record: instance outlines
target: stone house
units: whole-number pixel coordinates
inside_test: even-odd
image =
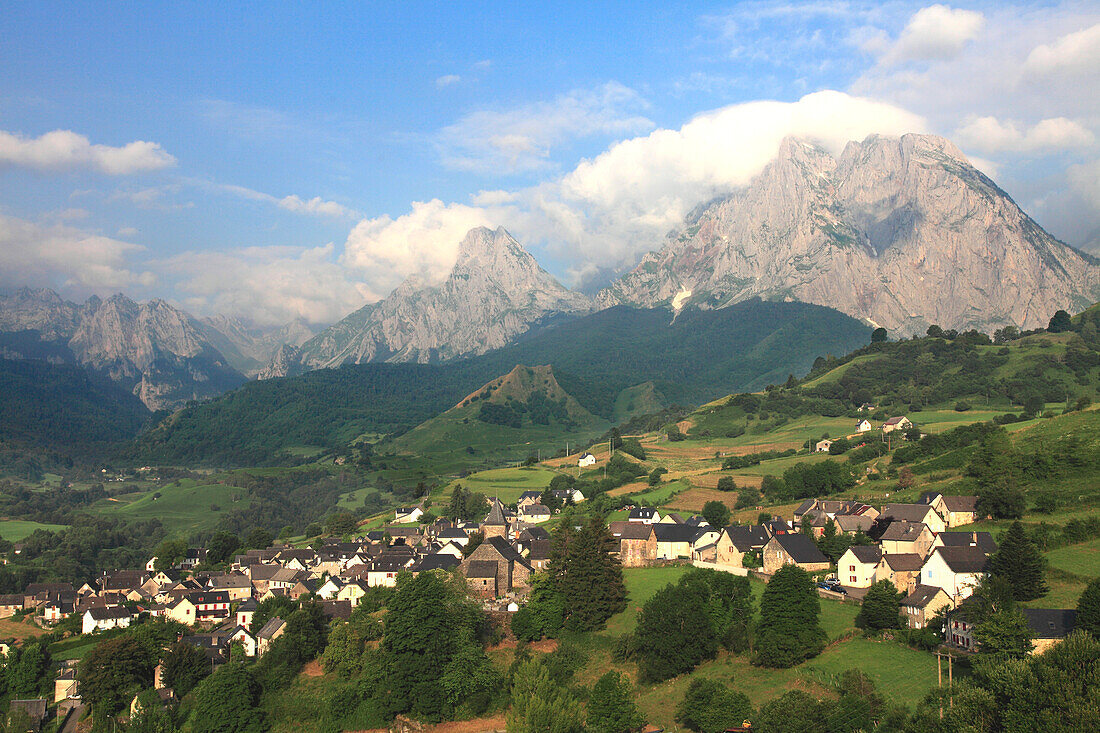
[[[923,558],[927,556],[935,538],[930,528],[922,523],[913,523],[905,521],[893,521],[887,527],[879,539],[880,545],[884,554],[916,554]]]
[[[743,567],[743,554],[752,551],[761,551],[770,539],[765,527],[758,525],[733,525],[723,529],[716,543],[715,560],[717,564],[738,568]]]
[[[900,593],[907,594],[917,585],[924,560],[921,555],[914,553],[901,553],[897,554],[883,554],[879,563],[876,567],[873,582],[878,582],[884,580],[890,581]]]
[[[947,528],[946,523],[939,513],[932,507],[926,504],[886,504],[877,518],[895,521],[904,521],[912,523],[925,523],[933,533],[943,532]]]
[[[471,589],[480,596],[491,592],[493,597],[500,596],[512,591],[523,591],[529,586],[529,579],[532,569],[529,563],[502,537],[489,537],[464,560],[460,566],[462,574],[471,582]],[[492,572],[492,583],[488,582],[489,564],[493,565]]]
[[[625,521],[610,522],[609,528],[613,537],[619,540],[619,558],[623,567],[642,567],[648,565],[657,558],[657,539],[652,525]]]
[[[943,589],[935,586],[918,585],[901,601],[901,614],[907,628],[914,629],[925,628],[929,621],[944,609],[952,607],[952,601]]]
[[[763,548],[763,571],[770,574],[775,572],[785,565],[794,564],[810,572],[826,570],[830,567],[829,561],[820,551],[810,538],[800,533],[790,533],[781,535],[775,535]]]

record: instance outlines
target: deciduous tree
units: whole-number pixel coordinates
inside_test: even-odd
[[[645,719],[636,708],[629,680],[622,676],[618,672],[612,671],[602,676],[594,685],[588,701],[587,714],[587,730],[593,733],[626,733],[638,729],[645,723]]]

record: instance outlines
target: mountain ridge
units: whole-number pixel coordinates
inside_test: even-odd
[[[720,308],[748,297],[801,300],[829,306],[902,334],[922,332],[931,322],[955,329],[1042,326],[1057,309],[1079,310],[1100,296],[1100,261],[1051,237],[990,179],[971,165],[951,141],[931,135],[905,135],[895,138],[873,135],[860,142],[850,141],[837,158],[805,140],[785,138],[775,159],[746,186],[694,210],[683,227],[670,233],[663,249],[646,254],[636,268],[596,295],[598,305],[629,304],[641,307],[669,307],[677,297],[682,307]]]

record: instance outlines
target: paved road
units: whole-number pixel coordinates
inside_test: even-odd
[[[59,733],[76,733],[79,723],[84,715],[85,707],[82,703],[77,703],[72,706],[71,713],[65,720],[65,724],[59,731]]]

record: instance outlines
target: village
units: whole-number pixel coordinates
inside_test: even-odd
[[[565,507],[583,505],[585,496],[578,489],[525,491],[512,506],[491,497],[486,517],[473,523],[438,519],[424,524],[421,506],[398,507],[387,524],[361,535],[320,538],[311,548],[277,544],[236,554],[222,571],[205,570],[206,548],[189,548],[182,559],[167,569],[152,556],[144,567],[107,572],[77,587],[70,583],[31,583],[22,593],[0,596],[0,618],[28,617],[45,629],[76,616],[80,635],[95,635],[163,618],[193,629],[178,640],[202,651],[214,669],[230,660],[234,649],[251,659],[261,658],[286,629],[285,620],[275,615],[256,629],[252,618],[263,601],[279,597],[318,600],[327,619],[347,619],[371,587],[395,587],[400,575],[439,571],[463,576],[470,596],[479,599],[487,610],[512,614],[524,606],[534,573],[546,569],[551,553],[551,535],[543,525],[555,514],[543,502]],[[930,491],[914,503],[886,503],[878,506],[847,499],[806,499],[787,518],[762,513],[759,524],[712,527],[702,515],[687,516],[653,507],[627,506],[628,518],[607,524],[617,559],[624,568],[688,565],[767,580],[782,567],[794,564],[814,576],[821,597],[857,603],[874,583],[887,580],[901,595],[901,627],[918,630],[941,618],[943,644],[961,655],[978,649],[969,623],[951,614],[965,603],[985,575],[997,545],[989,532],[965,529],[978,520],[975,496],[946,496]],[[1023,612],[1032,633],[1035,653],[1041,653],[1074,630],[1074,610],[1024,608]],[[59,715],[80,703],[80,689],[74,664],[67,662],[57,673],[53,700],[16,700],[11,703],[41,723],[48,705],[59,705]],[[816,543],[827,533],[847,535],[851,544],[833,565]],[[162,684],[159,668],[154,683],[166,702],[174,694]],[[581,466],[595,462],[587,452],[579,460]]]

